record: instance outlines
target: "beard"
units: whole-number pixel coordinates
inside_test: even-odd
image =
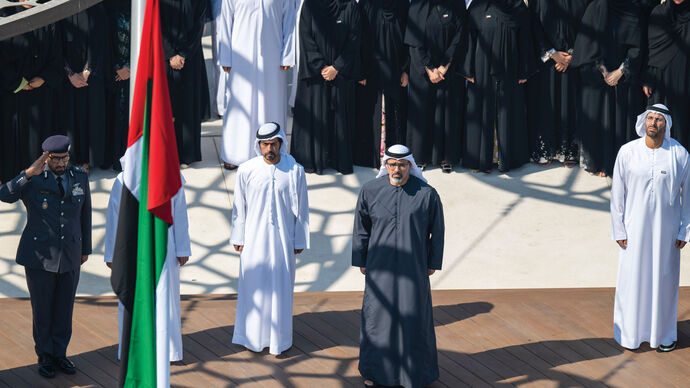
[[[646,133],[647,137],[649,137],[652,139],[657,139],[662,133],[659,128],[652,126],[651,126],[647,128]]]
[[[269,151],[264,154],[263,155],[264,159],[268,160],[269,161],[273,161],[276,159],[276,155],[274,152],[270,151]]]
[[[400,184],[403,182],[403,178],[402,174],[392,174],[390,177],[391,182],[392,182],[396,184]]]
[[[57,167],[55,167],[50,170],[57,175],[62,175],[66,170],[66,168],[61,166]]]

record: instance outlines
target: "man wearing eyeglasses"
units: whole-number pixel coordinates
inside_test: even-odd
[[[441,269],[444,243],[444,221],[442,205],[437,191],[426,182],[409,149],[402,145],[394,145],[386,150],[381,169],[376,179],[365,184],[360,193],[355,213],[352,249],[352,265],[357,267],[366,276],[361,325],[359,370],[366,386],[402,386],[406,388],[428,386],[439,377],[429,276]]]
[[[38,361],[38,370],[41,375],[48,378],[54,377],[56,368],[67,374],[76,373],[75,365],[66,357],[66,350],[71,336],[73,307],[81,266],[92,252],[91,237],[91,202],[88,177],[83,169],[69,165],[69,139],[65,136],[58,135],[47,138],[42,144],[43,154],[29,167],[12,180],[0,186],[0,200],[11,204],[21,199],[27,211],[27,223],[22,234],[17,253],[16,262],[25,267],[26,278],[33,312],[33,334]]]

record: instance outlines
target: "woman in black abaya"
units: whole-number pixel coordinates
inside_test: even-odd
[[[447,0],[422,0],[413,2],[410,7],[404,42],[410,47],[410,85],[409,108],[412,113],[408,116],[407,133],[407,145],[415,156],[415,161],[422,166],[429,164],[441,166],[443,172],[447,173],[451,172],[453,164],[457,164],[462,156],[462,146],[463,104],[465,89],[465,81],[458,72],[464,53],[461,52],[465,22],[465,9],[463,1]]]
[[[571,168],[579,163],[576,133],[576,108],[578,81],[578,72],[569,67],[572,60],[572,53],[578,29],[586,7],[593,0],[531,0],[528,5],[532,16],[532,23],[537,51],[536,55],[542,58],[538,73],[533,76],[526,85],[527,93],[527,114],[530,137],[530,156],[533,161],[547,166],[553,160],[559,160]]]
[[[294,122],[291,143],[291,154],[304,168],[306,172],[322,174],[325,169],[332,168],[343,174],[353,173],[352,148],[352,137],[355,120],[355,83],[361,79],[360,70],[360,15],[358,7],[354,0],[304,0],[299,23],[300,61],[294,113]]]
[[[673,0],[668,0],[663,4],[658,6],[653,10],[650,18],[648,42],[649,56],[645,81],[645,91],[650,99],[650,104],[663,103],[669,108],[673,116],[673,124],[671,136],[677,140],[687,149],[690,145],[690,7],[690,0],[685,0],[678,4]]]
[[[580,141],[580,163],[587,171],[600,176],[611,175],[618,149],[627,142],[638,137],[634,132],[636,117],[644,108],[645,102],[639,77],[641,68],[641,18],[643,14],[643,6],[639,0],[594,0],[585,11],[575,44],[571,66],[578,69],[581,85],[578,107],[577,129]]]
[[[463,166],[469,169],[490,172],[496,162],[500,172],[521,166],[529,160],[528,136],[524,84],[536,68],[536,61],[529,21],[528,9],[522,0],[474,0],[469,7],[468,28],[469,47],[462,73],[468,80],[467,93],[468,99],[465,144],[465,152],[463,158]]]
[[[409,0],[360,0],[361,19],[362,75],[365,81],[356,86],[357,123],[353,140],[353,164],[379,168],[383,149],[391,145],[405,143],[407,112],[407,89],[409,69],[409,51],[403,40],[408,14]],[[382,131],[385,128],[384,142],[387,146],[382,148]],[[385,127],[382,124],[382,114],[385,114]]]

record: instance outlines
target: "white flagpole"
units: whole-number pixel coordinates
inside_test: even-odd
[[[129,110],[131,114],[133,95],[135,88],[135,84],[138,60],[141,43],[141,36],[146,4],[146,0],[132,0],[131,11],[130,34],[130,87]]]

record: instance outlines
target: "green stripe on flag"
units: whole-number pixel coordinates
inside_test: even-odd
[[[141,388],[156,388],[156,287],[166,259],[168,230],[170,225],[148,212],[149,142],[151,121],[150,110],[152,91],[152,80],[148,80],[142,141],[142,171],[140,184],[139,197],[138,243],[135,297],[132,316],[132,323],[127,374],[124,387]]]

